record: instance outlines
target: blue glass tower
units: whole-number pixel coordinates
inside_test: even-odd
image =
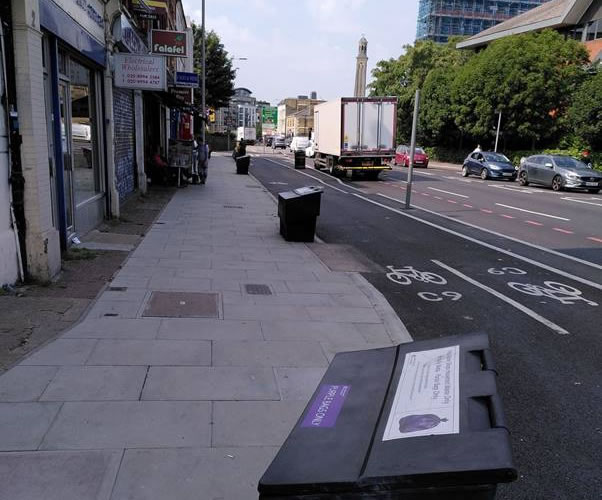
[[[472,36],[488,28],[540,5],[549,0],[523,0],[519,1],[505,0],[419,0],[419,8],[416,40],[431,40],[444,43],[452,36]]]

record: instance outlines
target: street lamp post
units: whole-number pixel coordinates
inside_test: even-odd
[[[494,151],[497,152],[500,132],[502,115],[502,111],[501,110],[497,113],[499,113],[497,130],[496,135],[495,147]]]
[[[202,115],[202,131],[201,135],[203,144],[207,143],[206,142],[206,128],[207,124],[206,121],[207,117],[206,110],[206,42],[205,9],[205,0],[202,0],[202,45],[201,49],[202,67],[202,73],[201,77],[202,85],[201,93],[202,95],[201,99]]]

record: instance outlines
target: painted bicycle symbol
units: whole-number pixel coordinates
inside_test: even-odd
[[[492,268],[488,269],[488,273],[494,275],[502,275],[506,274],[517,275],[525,275],[528,273],[527,272],[515,267],[504,267],[500,269],[496,268]]]
[[[387,278],[396,283],[402,285],[411,285],[412,280],[423,283],[442,285],[448,284],[447,281],[440,275],[430,272],[424,272],[416,270],[413,266],[407,266],[400,268],[396,268],[393,266],[386,266],[391,271],[386,274]]]
[[[462,298],[462,294],[456,292],[450,291],[446,291],[439,294],[431,292],[421,292],[417,294],[421,299],[431,302],[441,302],[447,298],[453,301],[457,301]]]
[[[507,285],[515,290],[528,295],[539,297],[545,297],[559,301],[564,305],[573,305],[578,301],[582,301],[591,306],[598,306],[598,303],[589,300],[584,298],[580,290],[564,284],[550,281],[546,281],[543,286],[531,284],[511,282]]]

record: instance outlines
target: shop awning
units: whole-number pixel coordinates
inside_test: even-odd
[[[136,11],[140,12],[144,12],[144,11],[158,15],[168,15],[168,7],[167,2],[158,0],[131,0],[132,6]]]

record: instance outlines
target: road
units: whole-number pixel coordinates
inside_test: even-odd
[[[566,498],[599,498],[601,487],[599,457],[602,441],[599,339],[602,301],[602,243],[595,240],[601,236],[602,197],[583,194],[526,193],[515,184],[499,184],[503,189],[477,179],[468,184],[449,170],[422,172],[416,176],[414,199],[418,207],[406,212],[398,200],[404,198],[404,172],[396,171],[385,174],[380,182],[347,182],[311,169],[296,171],[284,155],[254,156],[251,172],[272,193],[317,183],[325,187],[317,233],[326,243],[351,245],[382,270],[363,275],[384,294],[415,340],[479,331],[489,333],[499,374],[499,385],[511,433],[515,461],[520,477],[516,483],[500,487],[499,499]],[[504,207],[500,204],[537,212],[541,215]],[[572,198],[595,203],[588,204],[573,202]],[[567,220],[550,219],[550,214]]]

